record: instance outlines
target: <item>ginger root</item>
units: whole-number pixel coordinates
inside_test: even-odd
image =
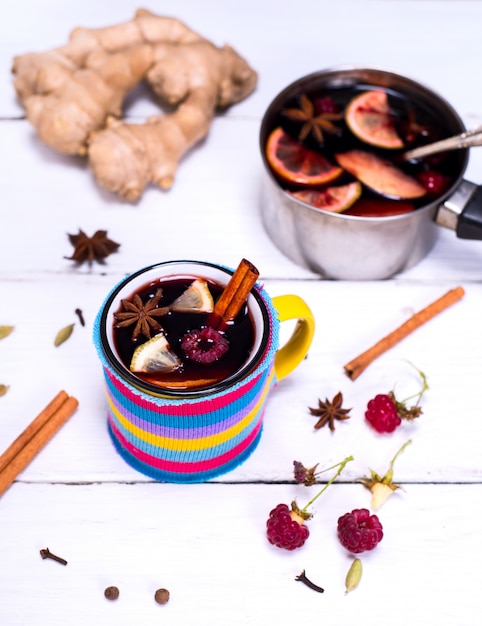
[[[166,190],[172,185],[179,162],[186,151],[206,136],[216,111],[241,101],[253,91],[257,82],[257,73],[228,45],[219,48],[190,29],[177,19],[158,16],[144,9],[138,9],[133,20],[113,26],[97,29],[78,28],[73,31],[66,45],[43,53],[28,53],[14,58],[12,69],[16,93],[39,137],[44,143],[60,153],[86,156],[99,185],[131,201],[137,201],[151,182]],[[161,101],[175,108],[173,112],[151,117],[142,124],[127,123],[121,119],[123,102],[127,94],[144,79]]]

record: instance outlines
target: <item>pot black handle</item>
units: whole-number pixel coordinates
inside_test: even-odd
[[[482,240],[482,188],[468,181],[463,180],[452,196],[449,197],[439,208],[436,218],[437,223],[455,231],[458,238],[477,240]]]
[[[477,187],[464,208],[458,219],[456,231],[457,237],[465,239],[482,240],[482,187]]]

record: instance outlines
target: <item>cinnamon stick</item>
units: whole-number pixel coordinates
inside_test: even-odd
[[[212,312],[207,321],[207,325],[215,329],[227,324],[235,318],[240,311],[246,300],[259,275],[257,268],[250,262],[243,258],[217,301]]]
[[[0,457],[0,496],[6,491],[21,471],[26,467],[73,413],[78,405],[78,401],[74,398],[61,391],[26,428]]]
[[[67,399],[69,395],[64,391],[60,391],[52,400],[11,444],[7,450],[0,456],[0,474],[9,463],[44,425]]]
[[[459,286],[444,294],[444,295],[420,311],[416,313],[399,327],[387,335],[367,350],[345,365],[344,370],[346,374],[351,380],[355,380],[374,360],[394,346],[415,330],[444,310],[461,299],[465,293],[464,289]]]

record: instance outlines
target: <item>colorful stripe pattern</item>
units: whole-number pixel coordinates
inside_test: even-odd
[[[107,405],[107,417],[109,433],[119,454],[135,469],[157,480],[182,483],[205,481],[231,470],[247,458],[256,447],[261,434],[266,398],[270,390],[277,382],[274,366],[274,357],[278,344],[278,319],[269,299],[263,294],[274,331],[262,359],[254,370],[244,379],[227,390],[196,398],[165,398],[152,396],[126,382],[109,366],[101,349],[97,322],[94,331],[95,342],[103,364]]]

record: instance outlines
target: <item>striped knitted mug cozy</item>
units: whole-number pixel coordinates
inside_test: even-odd
[[[256,326],[264,326],[255,345],[256,358],[248,363],[244,373],[225,385],[190,395],[177,392],[165,395],[161,389],[151,389],[123,367],[116,355],[109,327],[113,325],[113,312],[117,309],[120,298],[135,290],[140,281],[145,284],[153,275],[161,275],[166,271],[210,277],[214,274],[225,283],[230,279],[231,270],[189,262],[175,262],[146,269],[119,283],[109,295],[97,316],[94,331],[94,341],[104,369],[108,429],[117,451],[132,467],[157,480],[172,482],[200,482],[229,471],[244,460],[255,448],[260,438],[266,398],[270,389],[276,382],[274,356],[278,346],[278,321],[276,312],[269,297],[261,287],[256,286],[250,296],[249,307],[258,310]]]
[[[248,298],[248,309],[254,321],[255,339],[251,355],[243,366],[232,376],[213,387],[192,392],[170,391],[155,387],[138,378],[123,365],[116,351],[113,337],[114,313],[118,308],[121,299],[129,296],[141,285],[161,276],[176,274],[203,277],[227,284],[233,270],[209,263],[190,261],[173,261],[159,264],[142,270],[120,282],[107,297],[98,314],[94,326],[94,341],[104,372],[108,429],[115,447],[124,460],[137,470],[159,481],[185,483],[202,482],[229,471],[246,459],[256,447],[260,439],[267,396],[278,380],[275,358],[279,347],[279,314],[271,299],[261,286],[255,285]],[[308,349],[305,344],[297,361],[301,361]]]

